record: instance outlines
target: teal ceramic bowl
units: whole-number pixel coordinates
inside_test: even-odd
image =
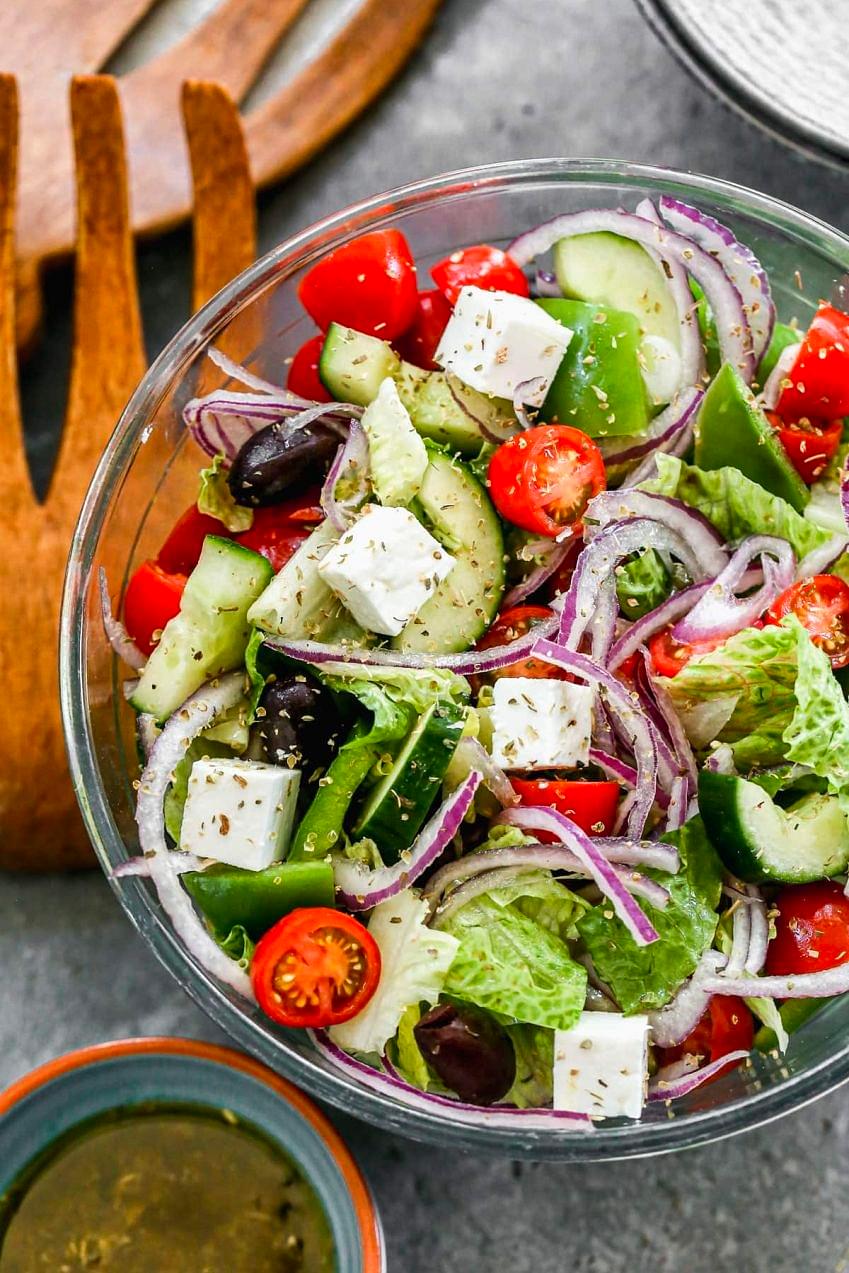
[[[365,1181],[344,1143],[322,1113],[297,1089],[264,1066],[232,1050],[193,1040],[151,1038],[108,1043],[68,1054],[37,1069],[0,1094],[0,1197],[8,1191],[30,1164],[75,1127],[110,1111],[151,1103],[199,1105],[232,1111],[239,1119],[258,1128],[295,1162],[322,1204],[334,1239],[337,1273],[384,1273],[385,1262],[380,1224]]]

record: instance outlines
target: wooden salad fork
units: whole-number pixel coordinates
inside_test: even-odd
[[[19,266],[18,341],[29,345],[38,329],[41,307],[40,274],[42,262],[69,252],[74,242],[73,157],[67,115],[67,82],[75,73],[99,71],[158,0],[0,0],[3,68],[18,77],[21,115],[17,251]],[[243,100],[276,47],[311,0],[221,0],[217,7],[178,43],[118,80],[125,121],[133,228],[144,233],[168,228],[190,215],[192,186],[180,118],[180,87],[187,75],[219,82],[237,102]],[[328,44],[279,92],[245,116],[245,134],[254,186],[263,186],[293,172],[358,115],[393,78],[423,36],[441,0],[364,0]]]
[[[60,716],[57,665],[57,626],[64,569],[75,521],[94,468],[125,404],[146,368],[129,207],[126,148],[116,81],[104,76],[76,76],[70,94],[77,197],[74,329],[68,401],[58,455],[46,498],[40,503],[34,491],[26,458],[17,381],[16,330],[15,199],[18,164],[18,90],[14,76],[0,74],[0,509],[0,684],[2,688],[2,727],[0,731],[0,866],[9,869],[48,870],[86,865],[93,859],[67,771]],[[253,260],[255,253],[255,199],[239,112],[226,90],[212,83],[191,80],[183,88],[182,105],[194,193],[194,307],[198,307]]]

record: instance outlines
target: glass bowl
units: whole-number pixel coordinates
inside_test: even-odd
[[[363,202],[319,223],[288,240],[232,282],[185,326],[156,360],[128,404],[92,480],[73,539],[61,617],[61,694],[71,771],[91,839],[106,874],[136,851],[133,781],[137,774],[132,716],[121,691],[127,671],[118,665],[103,634],[97,591],[97,569],[105,566],[113,592],[140,561],[155,553],[176,516],[195,500],[200,454],[188,439],[179,415],[187,398],[221,385],[225,377],[204,354],[211,343],[273,381],[284,378],[284,359],[313,331],[295,296],[299,279],[323,253],[367,229],[399,225],[411,242],[424,279],[427,266],[448,251],[473,241],[506,244],[519,232],[559,213],[597,206],[633,206],[640,198],[665,193],[680,197],[727,222],[767,266],[781,317],[804,321],[849,266],[849,238],[798,210],[760,194],[710,178],[610,161],[548,159],[494,165],[426,180]],[[183,948],[146,881],[129,877],[111,882],[133,923],[178,982],[239,1044],[319,1098],[382,1127],[447,1146],[543,1159],[591,1160],[645,1155],[710,1141],[768,1121],[825,1093],[849,1077],[849,997],[827,1007],[805,1027],[785,1058],[761,1058],[671,1106],[651,1105],[640,1122],[602,1124],[590,1135],[557,1127],[516,1131],[455,1121],[446,1114],[410,1108],[392,1097],[374,1093],[332,1067],[302,1034],[277,1028],[256,1009],[210,977]]]
[[[31,1071],[0,1094],[0,1198],[8,1196],[27,1169],[76,1128],[110,1112],[160,1104],[227,1110],[247,1125],[259,1129],[294,1161],[322,1204],[333,1236],[338,1273],[385,1273],[385,1253],[379,1218],[366,1184],[350,1152],[323,1114],[298,1090],[265,1067],[231,1049],[196,1040],[172,1038],[145,1038],[110,1042],[66,1054]]]

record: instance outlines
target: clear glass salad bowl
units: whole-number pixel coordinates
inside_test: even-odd
[[[322,254],[367,229],[398,225],[408,237],[423,275],[429,264],[460,245],[483,241],[506,245],[515,235],[558,213],[600,206],[633,208],[641,197],[670,193],[718,217],[755,251],[769,272],[780,318],[802,322],[849,266],[849,238],[797,209],[752,191],[709,178],[610,161],[548,159],[495,165],[428,179],[348,208],[290,238],[231,283],[182,329],[153,364],[125,410],[92,481],[73,540],[61,618],[61,693],[71,771],[91,839],[106,875],[136,851],[133,780],[138,776],[132,716],[121,689],[128,672],[115,659],[103,632],[97,586],[99,567],[105,567],[113,592],[142,560],[154,554],[174,520],[195,498],[200,456],[181,423],[181,408],[189,398],[223,383],[223,374],[205,355],[211,344],[278,384],[285,378],[285,360],[313,330],[295,295],[300,277]],[[433,1109],[414,1108],[371,1090],[333,1068],[304,1034],[281,1029],[206,973],[184,949],[147,882],[133,877],[111,881],[128,915],[165,967],[211,1017],[242,1046],[319,1098],[383,1127],[455,1147],[543,1159],[590,1160],[645,1155],[707,1142],[766,1122],[816,1098],[849,1078],[849,998],[829,1004],[795,1037],[785,1058],[762,1057],[668,1107],[650,1104],[641,1121],[602,1123],[590,1134],[557,1126],[510,1130]]]

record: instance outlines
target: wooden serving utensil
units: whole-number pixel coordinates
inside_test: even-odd
[[[3,67],[18,77],[21,112],[18,237],[19,285],[17,324],[19,344],[29,345],[38,329],[41,304],[39,277],[43,261],[68,253],[74,242],[73,158],[67,119],[67,83],[72,74],[98,71],[155,4],[152,0],[18,0],[0,0]],[[118,80],[124,113],[134,230],[156,232],[187,218],[191,205],[191,181],[180,117],[180,87],[187,74],[221,83],[238,102],[244,98],[275,48],[311,0],[221,0],[217,7],[177,44]],[[441,0],[364,0],[327,46],[280,91],[246,116],[245,129],[253,185],[263,186],[293,172],[358,115],[392,79],[420,41]]]
[[[118,90],[113,78],[83,75],[72,80],[70,97],[76,170],[77,212],[74,335],[68,400],[59,454],[46,498],[41,504],[34,493],[25,454],[18,390],[15,336],[15,199],[18,153],[18,92],[14,76],[0,75],[0,505],[3,510],[0,550],[0,676],[3,698],[0,738],[0,866],[9,869],[47,870],[88,865],[93,859],[67,771],[60,716],[57,668],[57,625],[64,568],[75,520],[100,453],[146,366],[129,209],[126,154]],[[197,308],[253,260],[255,253],[255,200],[239,113],[226,91],[215,84],[191,81],[183,89],[183,108],[194,191],[194,303]]]

